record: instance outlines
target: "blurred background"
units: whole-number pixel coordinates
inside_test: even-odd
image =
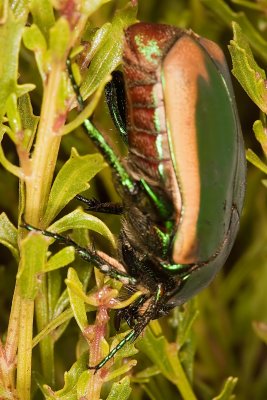
[[[239,234],[231,254],[225,266],[214,282],[195,299],[180,310],[174,310],[168,321],[171,328],[166,328],[166,334],[179,345],[178,326],[183,314],[191,309],[198,310],[193,325],[188,348],[194,361],[192,367],[193,386],[198,399],[210,399],[219,393],[228,376],[237,377],[238,381],[234,392],[238,400],[267,400],[267,394],[267,209],[267,196],[263,173],[248,163],[247,185],[246,196]],[[267,1],[169,0],[138,0],[138,19],[144,21],[171,24],[183,28],[190,28],[197,33],[218,43],[224,51],[231,70],[232,62],[227,46],[233,37],[231,19],[237,20],[245,28],[244,33],[250,42],[256,61],[262,69],[266,69],[267,51],[260,53],[257,47],[253,47],[254,38],[257,32],[264,43],[267,38]],[[261,147],[255,138],[252,127],[255,120],[266,119],[233,76],[232,79],[246,148],[251,148],[260,158],[264,159]],[[0,269],[0,319],[1,331],[4,331],[7,325],[16,273],[16,266],[8,250],[1,244]],[[12,222],[16,225],[18,197],[17,180],[0,166],[0,210],[6,212]],[[30,53],[22,48],[21,59],[21,77],[24,82],[34,82],[38,88],[31,94],[35,114],[39,114],[42,85],[37,74],[31,75],[36,63]],[[162,377],[158,379],[155,387],[162,387],[158,394],[133,384],[131,399],[179,399],[180,395],[174,387]],[[82,131],[64,137],[58,169],[68,157],[71,147],[75,146],[81,154],[86,154],[94,148],[84,136]],[[104,199],[117,200],[118,196],[110,180],[110,171],[105,170],[99,174],[88,195]],[[108,113],[103,97],[94,115],[94,122],[109,134],[117,150],[124,151]],[[67,335],[63,336],[58,346],[58,359],[59,371],[65,371],[63,365],[67,356],[66,365],[71,364],[75,357],[74,351],[66,355],[64,349],[72,347],[73,336],[77,340],[76,325],[72,324]],[[93,27],[98,27],[111,20],[117,9],[126,6],[127,0],[113,0],[100,8],[91,19]],[[119,217],[104,216],[103,219],[114,233],[119,231]],[[16,157],[8,143],[4,143],[10,160],[16,161]],[[234,397],[215,397],[222,400]],[[71,203],[70,210],[78,205]],[[185,345],[184,358],[187,351]],[[38,366],[38,355],[36,361]]]

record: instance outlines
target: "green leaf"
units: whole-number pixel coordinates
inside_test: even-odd
[[[37,87],[33,84],[29,83],[27,84],[17,85],[16,90],[17,97],[19,98],[19,97],[24,95],[29,92],[34,90]]]
[[[86,394],[88,391],[89,384],[92,376],[92,371],[86,370],[80,376],[77,383],[77,397],[78,399],[82,399],[87,397]]]
[[[100,83],[96,91],[90,100],[84,108],[77,116],[76,118],[67,124],[62,128],[61,133],[63,135],[65,135],[75,129],[82,124],[85,120],[86,119],[90,118],[94,111],[100,99],[103,92],[103,90],[107,83],[110,79],[110,75],[100,82]]]
[[[20,15],[19,17],[15,18],[9,6],[7,12],[7,17],[4,23],[0,25],[0,73],[1,79],[0,102],[0,121],[2,121],[3,116],[5,113],[6,102],[10,93],[15,92],[16,94],[18,71],[18,56],[20,47],[20,43],[27,16],[25,12]]]
[[[153,367],[149,367],[144,369],[140,372],[138,372],[136,373],[134,378],[133,379],[134,382],[145,383],[149,382],[149,381],[151,378],[160,374],[160,371],[156,365],[151,366]]]
[[[194,372],[195,344],[195,337],[194,332],[192,328],[195,321],[198,315],[197,302],[195,298],[190,301],[181,309],[177,308],[178,319],[177,331],[176,336],[176,341],[178,344],[180,350],[179,353],[179,357],[182,363],[187,376],[192,380]]]
[[[193,390],[187,378],[179,359],[177,346],[175,343],[169,344],[164,336],[155,336],[151,327],[159,325],[158,321],[153,321],[148,328],[147,326],[143,339],[138,342],[138,348],[140,348],[160,370],[163,375],[175,385],[176,385],[181,394],[185,399],[190,400],[196,400]]]
[[[24,44],[27,48],[35,53],[35,57],[38,68],[43,81],[45,81],[46,77],[47,67],[45,63],[45,57],[47,48],[47,44],[45,38],[37,25],[34,24],[29,27],[25,28],[25,30],[23,34],[23,38]]]
[[[233,21],[237,22],[239,24],[249,41],[251,46],[257,54],[258,56],[267,61],[267,41],[263,38],[243,12],[235,12],[222,0],[201,0],[203,4],[209,8],[218,16],[220,20],[224,21],[230,27]]]
[[[28,93],[23,95],[18,98],[18,108],[22,125],[23,131],[24,129],[24,134],[23,145],[26,150],[30,149],[36,132],[39,120],[39,117],[35,116],[33,113],[32,107],[29,94]]]
[[[10,222],[6,214],[1,212],[0,217],[0,243],[1,243],[8,248],[16,259],[18,259],[18,255],[17,236],[17,230],[14,225]]]
[[[91,60],[95,54],[97,50],[99,50],[101,47],[105,42],[106,39],[107,41],[108,36],[107,36],[111,28],[111,23],[106,23],[96,31],[90,42],[90,48],[89,48],[87,53],[86,54],[86,58],[89,60]]]
[[[130,381],[129,377],[126,376],[118,382],[115,382],[112,386],[111,390],[107,398],[107,400],[118,400],[118,399],[122,400],[126,400],[128,399],[130,395],[132,390],[130,386]]]
[[[25,176],[21,168],[11,163],[6,157],[1,146],[0,147],[0,162],[7,171],[8,171],[15,176],[19,177],[18,178],[23,180],[25,177]]]
[[[135,22],[137,9],[135,7],[129,6],[121,10],[117,11],[112,22],[112,24],[109,28],[108,32],[105,37],[106,38],[105,42],[99,48],[91,62],[81,88],[82,96],[85,98],[89,97],[97,88],[107,75],[109,75],[118,65],[121,61],[122,52],[124,35],[124,29]]]
[[[232,3],[240,5],[250,9],[264,12],[266,6],[263,1],[262,4],[257,4],[253,2],[253,3],[249,0],[231,0],[232,2]]]
[[[77,396],[77,390],[78,382],[80,377],[87,368],[88,353],[84,353],[72,366],[69,371],[64,373],[64,387],[58,391],[54,392],[46,385],[44,385],[44,381],[41,377],[35,376],[38,385],[47,400],[76,400],[80,397]]]
[[[30,9],[34,24],[37,25],[44,35],[46,39],[47,40],[48,40],[50,28],[54,25],[55,21],[54,13],[51,1],[49,0],[42,0],[40,3],[40,0],[31,0],[30,3]]]
[[[233,395],[232,394],[235,387],[237,383],[238,379],[233,377],[229,377],[226,381],[223,388],[221,392],[218,396],[214,397],[213,400],[234,400],[235,396]]]
[[[112,370],[105,378],[105,382],[117,380],[121,375],[129,372],[137,363],[137,361],[133,359],[128,359],[139,352],[135,346],[136,342],[128,342],[115,354],[114,358],[117,368]],[[109,351],[117,346],[125,337],[130,331],[125,331],[127,332],[120,333],[113,337],[110,349],[106,349],[106,353],[103,351],[103,356],[107,355]]]
[[[32,347],[34,347],[51,333],[53,332],[54,337],[55,335],[55,330],[65,324],[68,323],[73,316],[73,312],[71,308],[68,308],[55,318],[48,323],[37,335],[33,338]]]
[[[56,270],[65,266],[69,264],[74,261],[75,257],[75,252],[73,247],[72,246],[68,246],[56,253],[55,255],[51,256],[46,264],[45,271],[51,271]]]
[[[89,188],[88,182],[100,171],[106,166],[102,156],[99,154],[80,156],[74,148],[73,148],[69,159],[63,166],[58,173],[56,177],[50,193],[46,211],[43,222],[47,226],[55,217],[75,196],[77,194]]]
[[[72,398],[76,400],[77,400],[78,383],[81,376],[84,372],[85,371],[86,373],[88,358],[88,354],[86,351],[73,365],[69,371],[64,375],[64,382],[65,380],[64,388],[56,392],[56,394],[60,400],[71,399],[70,395],[74,395],[76,396]]]
[[[178,317],[177,326],[177,341],[179,345],[179,348],[183,348],[182,347],[186,342],[191,340],[192,333],[192,329],[193,325],[197,318],[199,313],[196,302],[196,299],[192,299],[191,301],[186,304],[183,310],[178,309],[177,307],[177,319]]]
[[[251,149],[248,149],[246,153],[246,157],[249,162],[250,162],[260,170],[266,174],[267,174],[267,165],[263,162],[260,159]]]
[[[81,331],[83,332],[88,325],[85,306],[84,301],[81,296],[78,295],[79,291],[83,293],[83,287],[81,282],[80,281],[76,272],[73,268],[69,268],[68,274],[68,278],[66,281],[66,285],[67,283],[71,307],[73,311],[74,316],[78,325],[79,326]],[[68,284],[71,283],[71,285]],[[73,289],[76,288],[76,290]]]
[[[20,292],[22,297],[30,300],[34,300],[36,294],[39,286],[38,277],[38,273],[43,272],[45,267],[47,246],[47,239],[42,235],[36,232],[29,234],[26,238],[21,241],[21,268],[19,271],[17,276],[20,287]]]
[[[82,12],[88,16],[89,16],[95,12],[99,8],[104,4],[110,1],[110,0],[86,0],[82,2]]]
[[[69,24],[66,18],[62,17],[58,19],[54,25],[50,30],[49,42],[50,46],[49,49],[51,53],[52,59],[52,60],[59,61],[65,60],[66,55],[66,51],[67,51],[70,39],[70,29]]]
[[[254,122],[253,126],[253,130],[255,134],[255,136],[257,140],[261,145],[262,148],[265,155],[266,157],[267,155],[267,132],[266,128],[263,127],[262,121],[258,120]]]
[[[129,359],[131,360],[123,360],[122,365],[109,373],[105,379],[105,382],[112,381],[116,380],[123,375],[129,373],[131,369],[137,365],[137,361],[133,359]]]
[[[47,285],[48,291],[47,289],[48,296],[47,294],[48,304],[48,317],[47,321],[51,321],[52,320],[54,315],[54,311],[60,296],[61,292],[62,281],[62,277],[60,272],[58,269],[52,271],[47,274]]]
[[[21,122],[20,117],[17,106],[17,98],[16,93],[11,93],[7,101],[6,106],[6,112],[9,123],[10,128],[12,129],[14,133],[20,132],[22,128],[21,127]],[[16,144],[16,139],[14,141]]]
[[[114,248],[116,247],[115,241],[113,236],[111,232],[105,224],[101,220],[94,216],[86,213],[79,208],[63,217],[57,221],[52,225],[49,228],[50,231],[60,233],[74,228],[78,229],[80,228],[92,230],[100,234],[108,239],[111,243]]]
[[[248,42],[245,36],[244,36],[240,27],[237,23],[233,23],[234,39],[230,41],[229,51],[230,51],[233,63],[233,73],[239,82],[252,100],[263,112],[267,113],[267,101],[266,76],[265,71],[258,66],[254,58]]]
[[[7,171],[21,179],[25,179],[25,177],[21,168],[11,163],[6,157],[3,150],[1,143],[6,132],[8,133],[11,140],[14,140],[14,133],[8,127],[4,125],[0,125],[0,162]]]
[[[46,41],[42,33],[37,25],[33,24],[30,26],[25,28],[23,35],[23,39],[25,47],[32,51],[34,51],[40,53],[46,51],[47,47]]]

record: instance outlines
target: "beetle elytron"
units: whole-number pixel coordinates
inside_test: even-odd
[[[115,183],[122,200],[122,204],[104,204],[78,196],[91,210],[123,214],[117,261],[100,252],[81,248],[69,239],[47,231],[42,233],[73,245],[80,256],[93,262],[104,273],[143,293],[135,302],[119,312],[118,320],[124,318],[133,330],[94,369],[99,369],[127,342],[135,339],[151,320],[163,316],[176,306],[182,304],[210,283],[227,258],[237,233],[244,196],[246,163],[242,136],[228,69],[222,52],[216,44],[191,32],[165,25],[138,23],[126,29],[123,59],[123,74],[126,109],[124,114],[122,99],[117,96],[119,76],[106,87],[107,101],[115,124],[128,144],[128,157],[121,162],[100,133],[88,120],[83,121],[86,131],[114,170]],[[80,106],[84,106],[73,76],[70,75]],[[35,229],[28,225],[28,229]]]

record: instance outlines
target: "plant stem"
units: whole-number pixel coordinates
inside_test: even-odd
[[[192,390],[192,388],[180,363],[180,360],[177,358],[175,365],[176,371],[176,375],[179,377],[175,383],[176,386],[180,392],[184,400],[197,400],[196,396],[195,395]],[[178,371],[177,369],[178,366]]]
[[[40,123],[37,135],[35,148],[32,160],[32,172],[30,177],[26,182],[26,200],[25,215],[26,221],[34,224],[39,225],[45,209],[54,172],[61,137],[57,133],[54,128],[55,121],[57,116],[57,98],[62,72],[65,66],[64,63],[57,61],[52,65],[47,84],[44,88],[44,95],[41,113]],[[32,340],[34,301],[26,299],[21,299],[21,307],[19,327],[18,357],[17,378],[17,387],[19,398],[26,400],[30,399],[31,375]],[[51,346],[51,339],[47,338],[50,341],[49,346],[42,346],[41,351],[42,365],[44,365],[44,357],[46,358],[46,362],[53,359],[53,346]],[[37,320],[43,321],[42,307],[37,307]],[[51,374],[49,374],[49,381],[52,381]],[[41,294],[46,297],[46,292]],[[46,364],[50,366],[50,362]]]
[[[32,172],[31,177],[26,183],[26,206],[25,217],[27,221],[35,225],[39,225],[45,209],[53,176],[59,148],[61,138],[54,129],[55,119],[57,115],[57,106],[56,101],[62,74],[65,66],[60,62],[54,62],[51,68],[51,72],[48,79],[48,82],[44,89],[44,95],[39,127],[37,135],[35,148],[32,160]]]
[[[41,359],[43,375],[45,380],[48,385],[53,386],[55,382],[54,381],[54,344],[51,335],[46,335],[40,343],[40,347]],[[39,292],[35,300],[35,306],[38,332],[40,332],[44,327],[48,325],[49,321],[48,309],[47,294],[46,276],[42,276],[42,281],[40,285]]]
[[[32,348],[32,332],[34,309],[34,300],[22,299],[21,302],[21,307],[19,328],[18,349],[18,355],[17,378],[17,391],[19,399],[30,400],[31,378],[31,370]]]
[[[18,294],[18,288],[16,287],[14,292],[11,310],[10,317],[10,321],[8,327],[7,336],[5,346],[5,353],[6,361],[8,368],[7,372],[8,374],[8,378],[9,388],[14,388],[15,384],[15,379],[16,355],[18,346],[19,326],[19,320],[21,300]]]

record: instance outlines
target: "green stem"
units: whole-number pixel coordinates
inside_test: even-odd
[[[6,340],[5,347],[5,355],[7,367],[7,375],[6,380],[9,384],[9,388],[15,388],[15,377],[16,357],[18,345],[19,327],[19,321],[21,300],[18,292],[18,288],[16,287],[14,292],[9,322]]]
[[[177,358],[175,365],[176,371],[175,371],[178,378],[176,382],[174,382],[174,383],[180,392],[184,400],[197,400],[196,396],[195,395],[192,390],[191,384],[189,382],[180,362],[181,361]]]
[[[54,381],[54,343],[50,335],[45,336],[40,343],[40,350],[42,369],[45,381],[48,385],[53,386],[55,382]],[[38,333],[48,325],[49,321],[48,305],[47,296],[47,288],[45,276],[43,276],[42,281],[40,285],[40,289],[35,301],[35,306],[37,323]]]
[[[21,307],[19,328],[18,349],[17,382],[17,388],[18,398],[25,400],[30,400],[31,380],[31,371],[32,349],[33,320],[34,310],[34,300],[22,299],[21,302]]]
[[[47,85],[45,88],[39,127],[37,134],[36,143],[32,161],[32,173],[30,179],[26,183],[26,193],[27,197],[26,206],[25,217],[28,222],[36,225],[40,225],[40,220],[44,213],[54,172],[56,162],[61,138],[58,133],[54,128],[55,123],[55,119],[57,115],[57,106],[56,101],[63,70],[64,70],[64,64],[57,62],[52,65]]]

